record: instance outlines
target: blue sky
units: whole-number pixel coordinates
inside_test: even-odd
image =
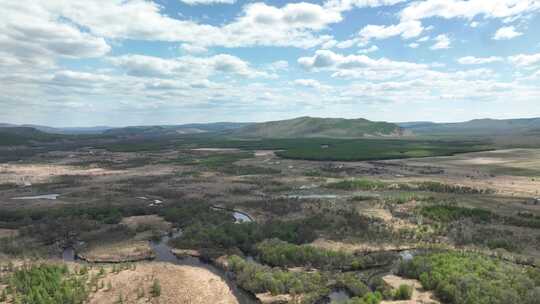
[[[46,124],[54,126],[139,125],[227,121],[264,121],[304,116],[339,117],[394,121],[461,121],[478,118],[507,118],[540,116],[540,0],[334,0],[310,2],[219,0],[108,0],[65,1],[0,0],[0,88],[1,122]]]

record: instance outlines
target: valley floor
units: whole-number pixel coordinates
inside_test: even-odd
[[[454,156],[378,161],[348,162],[314,161],[283,159],[270,150],[245,151],[234,149],[167,149],[149,152],[113,152],[102,149],[81,148],[70,151],[44,152],[19,161],[0,164],[0,248],[2,289],[13,290],[9,277],[24,270],[20,261],[36,266],[42,263],[58,263],[64,248],[74,249],[78,258],[88,261],[93,275],[105,266],[105,273],[91,283],[92,275],[86,277],[89,303],[256,303],[256,293],[266,302],[322,303],[333,301],[332,292],[345,291],[344,303],[461,303],[447,290],[442,290],[405,263],[425,257],[432,264],[431,273],[444,266],[436,264],[438,254],[464,254],[466,259],[482,256],[509,272],[535,271],[540,264],[540,149],[518,149],[468,153]],[[166,235],[169,247],[196,260],[196,264],[158,261],[155,244]],[[412,287],[411,299],[400,299],[397,292],[403,284]],[[540,276],[530,274],[531,290],[540,290]],[[7,294],[3,301],[11,304],[21,291]],[[156,280],[160,286],[159,294],[150,295]],[[530,296],[517,289],[515,295],[523,299]],[[200,267],[198,257],[214,266]],[[486,289],[504,281],[482,283]],[[72,269],[85,266],[66,261]],[[235,212],[244,212],[249,218],[239,218]],[[240,299],[236,287],[244,294]]]

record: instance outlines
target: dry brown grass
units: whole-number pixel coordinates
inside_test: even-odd
[[[55,177],[60,176],[73,175],[98,176],[118,173],[119,172],[97,168],[85,169],[77,167],[54,164],[56,165],[40,164],[2,164],[0,167],[0,184],[5,183],[12,183],[21,184],[25,182],[38,183],[49,182]]]
[[[385,243],[380,242],[376,243],[355,243],[338,241],[328,240],[323,238],[319,238],[309,244],[312,246],[325,249],[337,251],[342,251],[351,253],[364,252],[387,251],[412,249],[415,246],[405,245],[401,245]]]
[[[144,226],[163,231],[166,231],[170,229],[172,224],[166,221],[161,217],[157,215],[144,215],[140,216],[136,216],[126,217],[122,219],[121,223],[125,225],[131,229],[135,230],[139,227],[144,227]]]
[[[19,233],[18,230],[14,229],[6,229],[0,228],[0,239],[3,238],[15,237],[18,236]]]
[[[90,262],[124,262],[146,260],[154,257],[154,254],[150,246],[147,241],[125,241],[109,244],[105,244],[93,247],[80,253],[79,256],[83,259]]]
[[[151,263],[137,263],[136,268],[122,271],[117,274],[109,273],[102,279],[106,287],[109,281],[112,287],[110,291],[105,287],[90,296],[89,304],[111,304],[116,303],[120,295],[123,299],[123,303],[129,304],[136,303],[185,304],[234,304],[238,303],[225,281],[208,270],[189,266],[182,266],[165,263],[149,262]],[[151,296],[150,290],[154,280],[159,280],[161,287],[161,295],[155,298]]]

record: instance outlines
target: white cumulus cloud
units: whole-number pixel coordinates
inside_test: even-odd
[[[408,39],[419,36],[423,32],[424,28],[422,26],[421,22],[417,21],[408,21],[393,25],[388,26],[378,25],[367,25],[359,32],[359,36],[365,41],[369,41],[371,39],[385,39],[396,36],[400,36],[404,39]]]
[[[494,40],[508,40],[522,35],[522,33],[521,32],[517,32],[514,26],[509,26],[507,27],[502,27],[497,30],[493,37]]]
[[[529,67],[537,65],[540,65],[540,53],[535,53],[537,54],[520,54],[512,56],[509,57],[510,62],[519,67]]]
[[[259,77],[271,77],[268,73],[256,70],[250,67],[249,63],[246,62],[237,57],[226,54],[220,54],[208,57],[200,57],[186,56],[169,59],[151,56],[141,55],[130,55],[132,54],[108,58],[109,62],[125,71],[129,75],[139,77],[157,77],[168,78],[175,77],[179,75],[188,75],[192,77],[198,77],[202,79],[218,73],[232,74],[250,78]]]
[[[407,6],[400,14],[402,20],[418,20],[433,17],[439,17],[447,19],[456,18],[462,18],[471,19],[478,15],[482,15],[488,18],[504,18],[523,14],[540,10],[540,2],[536,0],[467,0],[427,0],[425,1],[416,1]]]
[[[472,65],[485,64],[490,63],[503,61],[503,58],[495,56],[485,57],[484,57],[465,56],[458,59],[458,63],[465,65]]]
[[[235,0],[179,0],[182,2],[189,5],[203,5],[222,4],[233,4],[237,1]]]
[[[444,34],[440,34],[434,38],[435,42],[435,44],[430,47],[433,50],[446,49],[450,48],[451,41],[449,37],[448,36]]]
[[[321,87],[321,83],[319,81],[312,79],[296,79],[294,82],[294,84],[302,86],[315,88],[319,88]]]

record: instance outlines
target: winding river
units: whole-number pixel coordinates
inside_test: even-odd
[[[249,293],[239,288],[231,278],[222,270],[210,264],[202,262],[199,258],[188,256],[180,258],[176,256],[172,253],[172,248],[167,244],[170,239],[181,235],[181,232],[177,232],[170,236],[165,236],[159,241],[150,241],[150,244],[156,255],[154,261],[171,263],[177,265],[185,265],[195,267],[203,268],[222,278],[226,282],[234,296],[235,296],[239,304],[250,304],[259,303],[255,297]]]
[[[235,282],[231,278],[229,274],[211,264],[203,262],[198,258],[190,256],[182,257],[180,258],[172,253],[172,249],[168,244],[169,240],[181,235],[181,230],[170,235],[165,235],[158,241],[148,241],[155,254],[153,261],[171,263],[177,265],[182,265],[203,268],[213,273],[225,281],[229,287],[232,293],[236,298],[239,304],[253,304],[260,303],[252,294],[238,287]],[[254,221],[247,213],[229,209],[217,207],[214,209],[220,209],[232,212],[237,223]],[[63,250],[62,257],[63,260],[69,262],[83,262],[77,259],[75,251],[73,247],[68,247]]]
[[[236,223],[253,222],[254,220],[250,215],[244,212],[229,208],[225,207],[221,207],[216,205],[212,205],[211,208],[215,210],[221,210],[231,212],[234,218]]]

